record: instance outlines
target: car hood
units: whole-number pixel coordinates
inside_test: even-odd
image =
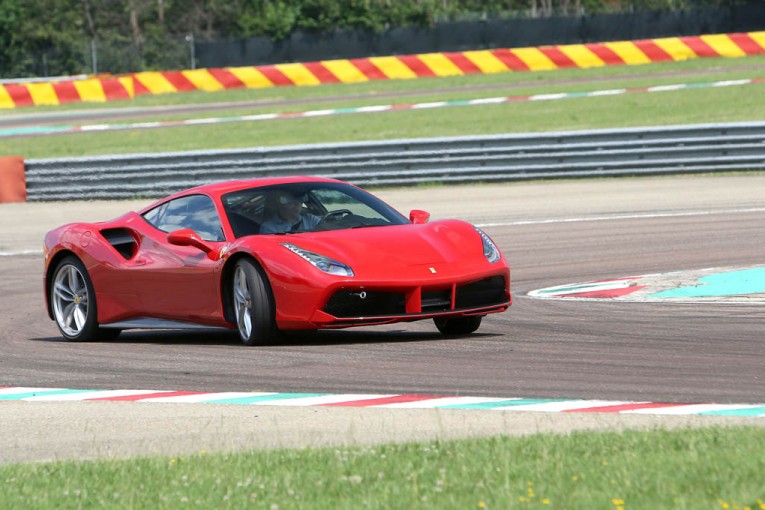
[[[303,249],[333,258],[352,267],[357,276],[381,277],[402,276],[421,273],[421,271],[412,272],[410,268],[422,268],[442,275],[453,272],[454,263],[459,261],[462,269],[472,264],[489,264],[483,253],[481,237],[471,224],[457,220],[444,220],[430,223],[415,225],[411,224],[380,227],[374,227],[292,235],[269,236],[274,243],[291,243]]]

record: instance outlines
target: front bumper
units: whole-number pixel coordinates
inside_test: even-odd
[[[509,275],[501,274],[465,282],[455,282],[437,285],[401,287],[396,288],[367,286],[342,287],[334,290],[322,309],[315,311],[310,320],[311,324],[320,328],[339,328],[363,325],[372,325],[417,320],[445,316],[485,315],[504,311],[511,305],[512,299],[509,289]]]

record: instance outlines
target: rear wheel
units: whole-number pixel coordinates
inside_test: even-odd
[[[467,335],[476,331],[480,326],[483,316],[465,316],[463,317],[442,317],[434,318],[434,322],[439,331],[446,336],[452,336]]]
[[[72,341],[108,340],[116,338],[121,333],[119,329],[100,329],[97,322],[97,309],[96,296],[92,282],[84,265],[77,257],[69,256],[60,261],[53,274],[53,280],[50,290],[50,302],[56,324],[65,339]]]
[[[274,343],[278,332],[275,325],[275,310],[274,301],[265,274],[251,261],[247,259],[241,259],[235,264],[232,290],[234,311],[240,338],[245,345],[269,345]]]

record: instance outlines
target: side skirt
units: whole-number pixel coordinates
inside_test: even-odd
[[[230,329],[221,327],[202,325],[189,322],[177,321],[153,318],[135,318],[128,320],[105,324],[99,324],[100,328],[117,329],[176,329],[191,330]]]

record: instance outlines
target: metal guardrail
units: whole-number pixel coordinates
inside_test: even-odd
[[[765,122],[680,126],[439,138],[252,148],[248,149],[117,155],[85,158],[35,159],[25,161],[28,200],[115,199],[161,196],[190,187],[215,181],[289,175],[313,175],[337,178],[363,186],[386,185],[409,185],[427,182],[469,182],[655,174],[712,172],[765,169]]]

